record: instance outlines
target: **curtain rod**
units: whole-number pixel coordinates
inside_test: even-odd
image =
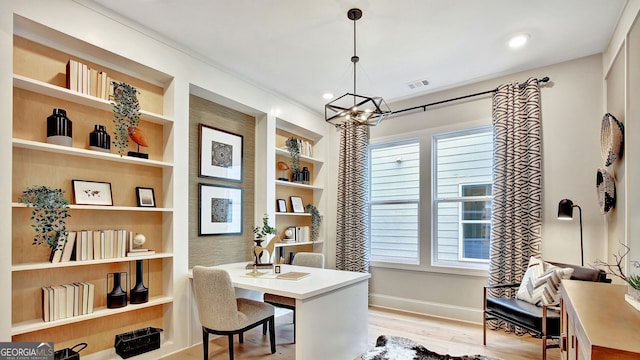
[[[427,107],[428,107],[445,103],[459,100],[472,97],[483,95],[496,92],[499,89],[497,88],[490,90],[468,95],[463,96],[449,99],[427,104],[422,105],[404,109],[391,112],[390,116],[400,113],[404,112],[418,109],[422,108],[425,112]],[[547,75],[541,79],[537,80],[539,84],[548,82],[550,79]],[[526,84],[522,83],[518,86],[522,87]]]

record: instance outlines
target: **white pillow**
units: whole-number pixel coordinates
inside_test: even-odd
[[[569,279],[573,273],[574,269],[570,268],[561,268],[545,262],[535,257],[530,257],[529,264],[515,298],[540,306],[545,305],[549,306],[558,305],[560,301],[560,284],[562,279]]]

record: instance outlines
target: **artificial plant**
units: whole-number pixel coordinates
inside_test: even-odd
[[[319,233],[321,221],[321,217],[317,207],[310,203],[305,206],[305,210],[311,215],[311,224],[312,222],[311,231],[311,237],[312,241],[317,241],[319,237]]]
[[[622,263],[624,259],[630,252],[630,248],[624,244],[620,243],[624,248],[624,254],[620,249],[617,254],[613,254],[613,257],[616,262],[615,264],[610,264],[604,261],[600,260],[596,260],[595,264],[594,264],[597,268],[602,269],[606,273],[610,275],[615,276],[626,282],[628,285],[637,290],[640,291],[640,274],[632,275],[634,274],[625,274]],[[633,260],[629,262],[630,266],[636,268],[640,268],[640,262]]]
[[[290,154],[291,162],[292,180],[297,182],[298,178],[298,174],[300,173],[300,151],[298,141],[295,137],[291,137],[286,140],[287,151],[288,150]]]
[[[66,228],[66,218],[70,217],[68,210],[69,206],[69,202],[64,196],[64,191],[60,189],[53,189],[46,186],[33,186],[24,190],[18,201],[25,204],[29,207],[33,208],[30,219],[36,223],[31,225],[36,234],[33,240],[33,245],[47,244],[53,251],[61,248],[66,240],[67,233]]]
[[[262,226],[256,226],[252,225],[252,230],[257,240],[264,240],[265,237],[270,234],[272,235],[276,235],[277,233],[277,229],[269,225],[269,219],[268,214],[264,214],[263,218],[262,219]]]
[[[121,157],[125,154],[128,147],[128,137],[130,132],[138,127],[140,116],[140,106],[137,97],[138,92],[136,88],[124,82],[120,82],[112,81],[112,86],[114,87],[112,108],[114,115],[114,119],[115,129],[113,143]]]

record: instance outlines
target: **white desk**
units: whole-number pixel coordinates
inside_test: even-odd
[[[248,272],[245,268],[246,262],[214,266],[228,271],[235,288],[271,293],[296,299],[296,359],[300,360],[353,359],[366,351],[368,335],[368,280],[371,275],[367,273],[360,273],[286,265],[282,265],[282,272],[297,271],[310,272],[311,276],[298,280],[282,280],[271,277],[259,277],[255,278],[242,276]]]

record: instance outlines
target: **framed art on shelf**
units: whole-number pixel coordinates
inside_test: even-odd
[[[203,124],[199,124],[199,176],[238,182],[242,182],[242,176],[243,136],[235,134],[211,127]]]
[[[295,213],[305,213],[303,204],[302,199],[302,198],[297,196],[291,196],[290,198],[292,210]]]
[[[155,201],[154,188],[136,187],[136,193],[137,203],[138,207],[155,207],[156,205]]]
[[[286,199],[278,199],[277,202],[277,211],[282,213],[286,213],[287,211]]]
[[[111,189],[111,183],[81,180],[72,180],[72,185],[74,196],[74,203],[77,205],[98,205],[111,206],[113,205],[113,201]]]
[[[199,220],[198,235],[242,234],[242,211],[243,189],[238,187],[205,184],[199,183]]]

